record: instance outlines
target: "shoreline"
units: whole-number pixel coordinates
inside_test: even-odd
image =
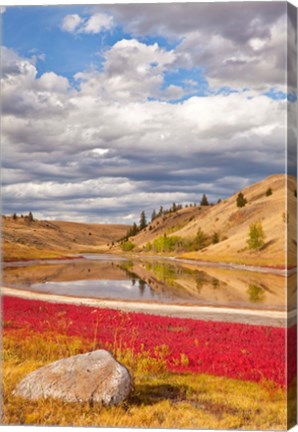
[[[65,261],[84,260],[88,260],[88,255],[97,256],[100,258],[101,256],[122,257],[122,259],[152,260],[162,260],[177,263],[194,265],[204,267],[216,267],[234,270],[240,270],[285,276],[289,276],[293,274],[297,271],[297,267],[267,266],[250,265],[242,264],[199,260],[176,257],[157,255],[149,255],[131,254],[115,253],[108,252],[82,254],[70,256],[66,256],[47,258],[34,258],[12,259],[3,259],[2,263],[4,266],[9,264],[18,265],[30,263],[42,262],[42,263],[46,262]]]
[[[296,309],[287,313],[282,311],[264,310],[236,309],[225,307],[172,305],[164,304],[157,304],[131,301],[113,300],[107,300],[84,297],[86,298],[53,294],[38,293],[27,290],[16,289],[7,287],[1,287],[1,295],[16,297],[31,300],[37,300],[46,301],[52,303],[57,303],[78,305],[125,311],[139,313],[180,318],[187,318],[205,321],[217,321],[248,324],[251,325],[259,325],[288,328],[295,323],[297,313]]]

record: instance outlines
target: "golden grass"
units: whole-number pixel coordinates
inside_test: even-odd
[[[187,252],[180,255],[179,254],[179,258],[189,259],[199,261],[218,263],[236,264],[243,265],[256,266],[283,267],[285,264],[285,254],[278,254],[274,257],[262,257],[261,254],[257,254],[250,256],[240,256],[238,257],[234,255],[224,254],[216,256],[209,256],[201,252]],[[289,262],[289,265],[293,265],[293,263]]]
[[[30,246],[23,245],[19,244],[9,243],[4,243],[2,247],[2,252],[3,260],[8,261],[16,261],[26,259],[26,260],[31,259],[52,259],[64,257],[68,255],[68,254],[62,251],[57,251],[44,249],[40,249]]]
[[[167,373],[162,356],[159,362],[149,357],[146,353],[136,356],[129,350],[122,350],[115,348],[117,359],[126,365],[134,376],[134,392],[126,402],[116,407],[106,407],[84,403],[65,403],[55,400],[25,401],[12,395],[13,388],[25,375],[43,365],[61,358],[98,348],[93,342],[84,341],[78,338],[51,334],[43,335],[32,333],[25,337],[21,330],[3,337],[3,423],[7,424],[79,426],[99,426],[177,428],[195,428],[228,429],[233,428],[279,430],[286,428],[286,396],[284,391],[266,383],[261,384],[205,375]]]

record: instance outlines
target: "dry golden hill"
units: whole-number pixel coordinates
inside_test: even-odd
[[[106,245],[121,238],[129,230],[129,225],[112,225],[92,224],[58,221],[41,221],[35,220],[31,223],[27,217],[23,218],[19,217],[15,220],[11,217],[2,217],[2,259],[5,261],[12,260],[36,258],[48,258],[65,256],[87,252],[98,252],[106,249]]]
[[[154,241],[162,236],[181,238],[183,243],[187,242],[191,243],[195,238],[200,228],[208,238],[206,247],[199,250],[188,250],[177,243],[177,248],[173,250],[172,255],[203,261],[226,262],[253,265],[276,266],[285,266],[286,258],[286,242],[288,242],[288,265],[296,266],[296,205],[297,199],[295,195],[296,185],[296,178],[279,174],[267,178],[242,190],[248,204],[241,208],[237,207],[236,202],[238,192],[220,203],[210,206],[202,206],[187,208],[159,217],[138,234],[130,239],[136,246],[134,250],[146,251],[152,255],[156,252]],[[250,224],[260,221],[265,235],[265,241],[263,246],[255,250],[249,249],[247,241],[249,236]],[[212,239],[215,233],[219,241],[213,244]],[[273,193],[267,197],[266,193],[269,188]]]

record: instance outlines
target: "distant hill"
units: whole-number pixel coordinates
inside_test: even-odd
[[[2,217],[2,252],[4,261],[31,258],[45,258],[58,257],[87,252],[95,253],[106,249],[106,245],[121,238],[129,230],[129,225],[114,225],[92,224],[58,221],[36,221],[30,222],[27,216],[23,218],[19,217],[15,220],[11,217]]]
[[[227,199],[217,204],[206,206],[191,206],[167,213],[155,218],[147,227],[129,239],[133,246],[132,252],[144,255],[167,255],[203,261],[222,262],[280,267],[284,267],[286,258],[285,250],[288,249],[288,266],[296,266],[296,211],[297,199],[295,195],[296,185],[296,178],[280,174],[271,176],[257,183],[245,188],[241,191],[248,203],[242,208],[237,207],[236,202],[239,191]],[[117,241],[125,236],[131,227],[127,225],[111,225],[89,224],[59,221],[31,221],[27,218],[18,217],[15,221],[12,217],[2,217],[2,248],[3,260],[14,260],[28,258],[51,258],[83,253],[98,253],[102,252],[119,253],[123,252],[123,245]],[[247,242],[251,223],[261,222],[265,237],[263,246],[254,250],[249,249]],[[198,231],[204,239],[203,246],[198,243]],[[158,247],[164,243],[170,244],[170,248],[163,250]],[[286,200],[286,181],[288,191]]]
[[[156,255],[156,249],[153,245],[164,236],[173,240],[176,244],[172,252],[167,254],[204,261],[229,262],[253,265],[285,266],[285,259],[286,241],[288,242],[288,264],[296,267],[296,206],[297,200],[295,196],[296,178],[280,174],[271,176],[257,183],[243,189],[242,192],[248,204],[241,208],[237,207],[236,202],[238,192],[220,203],[210,206],[201,206],[185,208],[175,212],[157,218],[143,230],[129,239],[135,246],[134,251],[142,251],[151,255]],[[250,250],[247,243],[250,224],[260,221],[266,237],[263,247],[256,250]],[[199,250],[189,250],[185,244],[190,244],[195,238],[199,229],[207,237],[206,246]],[[287,201],[288,209],[286,212],[286,201],[285,197],[286,181],[288,185]],[[288,239],[286,240],[287,225],[288,225]]]

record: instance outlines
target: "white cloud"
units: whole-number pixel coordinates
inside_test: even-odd
[[[113,18],[110,16],[104,14],[98,13],[93,15],[89,18],[89,19],[85,21],[84,26],[80,27],[79,32],[84,33],[90,33],[94,34],[99,33],[103,30],[110,30],[113,26]]]
[[[61,27],[64,31],[72,33],[78,33],[95,34],[99,33],[104,30],[110,30],[113,26],[113,17],[105,14],[99,13],[95,13],[97,14],[92,15],[88,18],[81,18],[78,14],[68,15],[64,17]]]
[[[145,100],[149,97],[173,98],[180,97],[183,93],[182,89],[176,86],[171,86],[165,93],[160,90],[164,79],[163,75],[167,67],[175,62],[176,56],[173,50],[169,51],[160,48],[157,43],[151,45],[147,45],[134,39],[129,40],[123,39],[114,45],[104,53],[104,65],[103,72],[94,71],[76,74],[75,78],[80,81],[81,92],[85,94],[96,95],[105,99],[133,101]]]
[[[39,89],[42,91],[56,92],[60,93],[61,91],[62,93],[66,92],[69,87],[69,83],[66,77],[59,76],[53,72],[45,72],[36,82],[38,90]]]
[[[263,91],[272,87],[278,87],[283,91],[285,88],[285,79],[286,49],[285,51],[287,33],[286,20],[286,16],[284,15],[272,24],[263,37],[252,37],[244,44],[239,40],[227,37],[219,32],[214,33],[211,35],[200,30],[189,33],[185,36],[177,49],[177,55],[181,65],[184,63],[190,68],[197,67],[204,67],[206,76],[210,86],[214,88],[226,86],[234,88],[248,88]]]
[[[2,131],[4,180],[3,201],[6,212],[26,212],[28,208],[46,217],[62,217],[75,220],[121,221],[123,216],[138,215],[141,207],[149,211],[160,205],[169,205],[173,202],[190,202],[198,200],[205,186],[215,184],[211,200],[236,191],[235,181],[242,177],[252,182],[273,172],[282,172],[284,165],[284,143],[287,105],[285,101],[275,101],[254,91],[204,97],[193,97],[176,104],[168,103],[165,98],[179,95],[179,88],[172,86],[160,91],[165,70],[177,60],[175,51],[167,51],[156,45],[147,45],[134,40],[122,40],[106,52],[103,70],[80,74],[81,85],[78,90],[71,87],[67,79],[50,71],[37,78],[37,66],[29,59],[21,58],[9,49],[3,49]],[[164,100],[148,100],[149,96],[164,96]],[[53,211],[53,201],[57,209]]]
[[[79,15],[75,14],[71,14],[73,15],[68,15],[64,17],[61,27],[64,31],[72,33],[76,31],[81,23],[83,22],[82,18]]]
[[[4,14],[6,11],[6,7],[4,6],[0,6],[0,14]]]

